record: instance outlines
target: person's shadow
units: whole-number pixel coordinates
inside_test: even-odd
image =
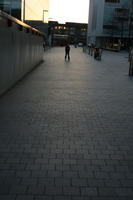
[[[64,66],[66,67],[70,66],[70,59],[68,60],[64,60]]]

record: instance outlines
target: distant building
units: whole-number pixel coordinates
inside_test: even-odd
[[[113,48],[118,48],[119,45],[125,47],[129,45],[129,41],[131,42],[133,35],[133,0],[90,0],[89,16],[88,29],[88,33],[87,42],[96,44],[98,46]]]
[[[70,44],[76,44],[81,43],[86,44],[87,30],[87,24],[81,23],[77,23],[67,22],[64,24],[59,24],[58,22],[54,21],[50,21],[49,24],[49,31],[52,36],[53,45],[58,46],[64,46],[67,40]]]
[[[35,1],[33,0],[31,4],[31,1],[29,0],[0,0],[0,10],[2,10],[7,13],[18,19],[23,21],[28,20],[37,20],[48,21],[49,13],[49,0],[39,0]]]

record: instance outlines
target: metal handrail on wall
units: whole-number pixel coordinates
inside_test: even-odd
[[[14,24],[12,23],[18,24],[18,29],[21,31],[23,31],[23,29],[26,29],[26,33],[30,33],[31,32],[33,34],[40,36],[45,37],[45,35],[43,33],[36,29],[30,26],[15,18],[0,10],[0,21],[2,17],[3,18],[6,20],[5,22],[8,27],[10,27]]]

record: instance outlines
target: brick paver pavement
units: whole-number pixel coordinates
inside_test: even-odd
[[[71,49],[71,62],[64,62],[64,48],[54,48],[45,53],[45,62],[20,82],[11,90],[7,94],[0,98],[0,200],[133,200],[133,79],[128,77],[128,69],[127,54],[123,53],[104,52],[102,61],[96,61],[91,57],[83,53],[81,49]]]

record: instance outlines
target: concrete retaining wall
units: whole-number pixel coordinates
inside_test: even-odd
[[[0,95],[6,91],[8,89],[20,79],[28,72],[34,68],[43,58],[43,44],[44,36],[42,33],[31,27],[14,18],[13,18],[6,14],[0,11]]]

